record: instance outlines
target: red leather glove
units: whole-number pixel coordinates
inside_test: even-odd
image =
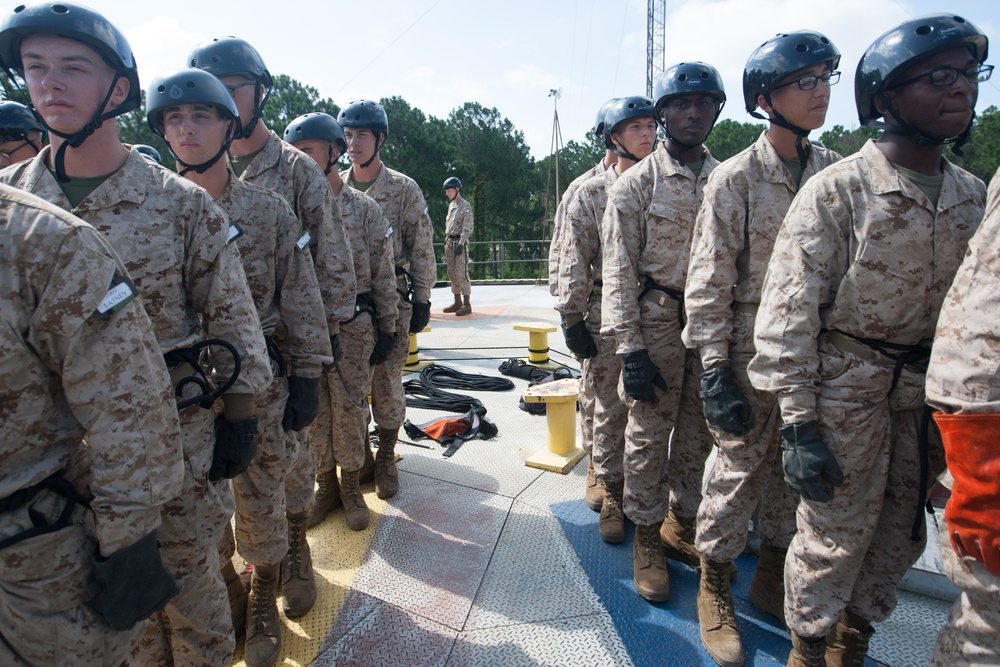
[[[953,548],[961,556],[970,556],[981,562],[994,574],[1000,576],[1000,414],[953,414],[935,413],[934,418],[941,433],[948,467],[954,479],[951,497],[946,505],[945,516]]]

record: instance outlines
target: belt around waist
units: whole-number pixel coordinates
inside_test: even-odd
[[[675,306],[679,305],[679,301],[665,293],[658,290],[648,290],[643,294],[642,298],[649,301],[656,303],[661,306]]]
[[[825,330],[828,342],[841,352],[846,352],[865,360],[873,362],[888,368],[894,368],[896,362],[887,356],[868,346],[863,344],[840,332],[835,330]]]

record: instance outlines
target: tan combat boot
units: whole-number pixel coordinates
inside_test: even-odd
[[[666,601],[669,597],[669,579],[667,569],[664,561],[665,557],[663,546],[655,524],[648,525],[636,525],[633,550],[634,585],[640,596],[650,601],[659,602]]]
[[[247,602],[248,592],[244,584],[231,561],[226,561],[221,569],[226,584],[235,637],[238,638],[244,633],[247,614]]]
[[[601,509],[599,524],[599,532],[602,539],[609,543],[622,543],[625,538],[625,531],[624,514],[622,503],[623,483],[612,483],[607,489]]]
[[[398,491],[398,474],[395,461],[395,447],[398,436],[398,428],[394,429],[379,427],[379,446],[375,458],[376,467],[375,476],[376,493],[379,499],[386,499],[394,496]]]
[[[585,495],[585,501],[588,507],[593,510],[599,512],[601,511],[606,491],[604,482],[596,477],[592,459],[588,462]]]
[[[364,461],[359,473],[359,484],[365,484],[371,482],[375,479],[375,459],[367,439],[364,444],[364,450],[365,454]]]
[[[697,607],[701,638],[703,645],[714,661],[722,667],[741,667],[744,663],[744,654],[737,625],[735,611],[729,583],[729,563],[715,563],[702,558],[700,583],[697,599]]]
[[[462,297],[463,299],[463,304],[455,313],[456,316],[464,316],[472,313],[472,309],[470,303],[470,296],[467,295]]]
[[[462,306],[462,300],[460,294],[454,292],[454,303],[451,305],[444,308],[442,312],[447,313],[454,313],[459,310]]]
[[[360,471],[345,471],[341,469],[342,482],[340,488],[341,499],[345,509],[346,526],[353,531],[361,531],[368,527],[370,520],[370,512],[360,488],[359,477]]]
[[[761,611],[778,619],[784,624],[784,581],[783,577],[784,565],[787,549],[781,550],[771,548],[762,543],[759,548],[758,561],[749,589],[748,598],[749,602]]]
[[[826,638],[811,639],[803,637],[791,632],[792,648],[785,667],[826,667],[825,655],[826,651]]]
[[[281,622],[276,603],[279,568],[279,564],[255,567],[252,577],[246,621],[245,664],[249,667],[273,667],[276,663],[281,649]]]
[[[837,624],[827,639],[826,647],[826,667],[863,667],[870,639],[875,632],[868,621],[846,610],[841,613]]]
[[[287,515],[289,549],[281,564],[281,581],[283,597],[282,607],[287,617],[298,618],[309,612],[315,601],[317,593],[309,546],[306,536],[306,525],[307,517],[303,515]]]
[[[696,569],[700,567],[701,557],[695,546],[695,519],[684,519],[677,517],[671,509],[659,528],[659,535],[664,545],[664,551],[667,558],[684,563],[691,567]],[[735,563],[730,561],[730,579],[735,578],[737,571]]]
[[[309,512],[307,527],[312,528],[321,523],[333,511],[342,504],[340,487],[337,477],[336,468],[326,472],[317,473],[316,479],[318,487],[312,506]]]

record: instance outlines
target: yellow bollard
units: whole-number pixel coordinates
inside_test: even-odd
[[[559,367],[551,363],[549,359],[548,334],[559,330],[556,326],[543,322],[520,322],[513,325],[513,330],[529,332],[528,362],[538,367],[552,369]]]
[[[563,379],[526,388],[523,393],[525,403],[546,403],[547,437],[546,447],[529,456],[526,461],[527,466],[566,474],[579,461],[585,456],[585,452],[576,444],[576,404],[579,392],[579,379]]]
[[[434,361],[420,360],[419,355],[419,347],[416,332],[409,334],[409,347],[407,359],[403,369],[402,373],[419,372]],[[431,327],[428,325],[418,333],[423,333],[431,331]]]

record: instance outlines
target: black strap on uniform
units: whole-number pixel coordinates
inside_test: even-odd
[[[73,512],[77,504],[88,506],[86,502],[82,501],[70,482],[58,472],[39,482],[16,492],[9,496],[0,500],[0,512],[7,512],[16,510],[28,503],[42,490],[49,490],[63,497],[67,501],[56,521],[51,523],[39,512],[29,508],[29,514],[33,527],[0,541],[0,550],[28,539],[60,530],[70,525]]]
[[[275,378],[285,377],[287,371],[287,367],[284,358],[276,341],[272,335],[264,335],[268,356],[273,363],[272,371]]]
[[[400,289],[397,286],[396,290],[404,301],[408,303],[412,302],[413,291],[412,286],[412,275],[401,266],[395,266],[395,275],[398,277],[403,277],[406,285],[405,291]]]
[[[651,290],[662,292],[677,302],[677,314],[678,320],[682,329],[686,324],[686,319],[684,313],[684,295],[683,291],[659,285],[651,277],[646,276],[644,288],[639,295],[639,301]]]
[[[932,410],[929,406],[925,405],[921,412],[918,440],[919,472],[920,477],[918,488],[919,493],[916,505],[916,511],[911,531],[911,540],[915,542],[921,542],[921,529],[924,523],[923,513],[926,509],[927,513],[934,514],[928,498],[929,474],[929,435]]]
[[[356,295],[356,304],[355,311],[351,318],[341,324],[348,324],[352,322],[363,313],[369,313],[373,321],[377,320],[377,311],[374,297],[371,292],[361,293]]]
[[[851,335],[842,331],[836,330],[841,334],[880,353],[894,362],[892,383],[890,389],[890,393],[895,388],[904,367],[908,366],[913,370],[920,373],[926,373],[930,358],[932,339],[926,340],[914,345],[899,344]]]
[[[187,348],[179,348],[165,354],[164,359],[168,368],[172,368],[183,363],[189,363],[194,369],[194,373],[180,380],[175,387],[175,396],[180,399],[185,388],[190,384],[196,384],[201,390],[201,394],[178,401],[177,406],[178,411],[195,404],[205,409],[211,409],[213,403],[234,385],[239,376],[241,369],[241,357],[233,345],[223,339],[211,338],[197,343]],[[214,390],[206,374],[201,362],[201,355],[202,351],[213,346],[225,348],[232,356],[234,361],[233,374],[220,386]]]

